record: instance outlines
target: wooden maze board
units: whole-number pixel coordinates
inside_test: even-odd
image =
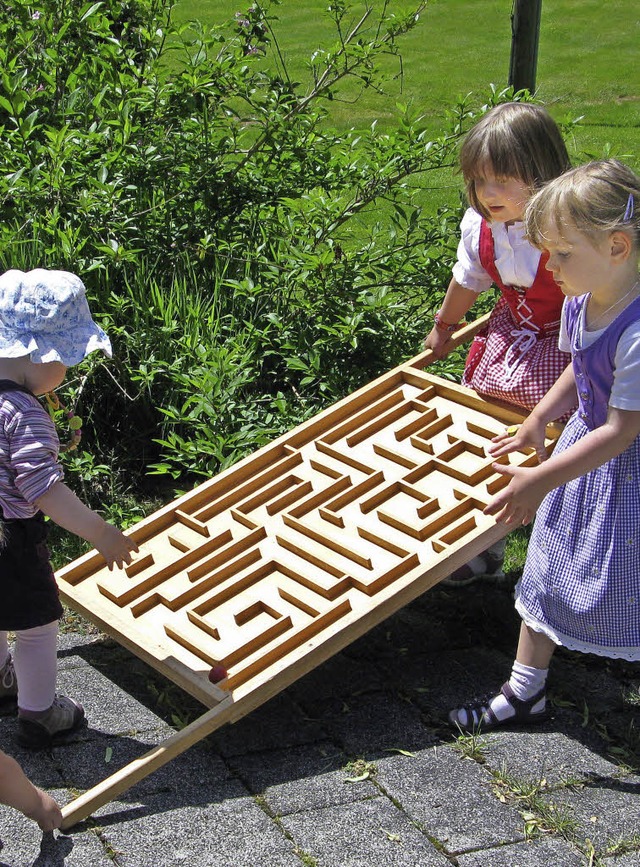
[[[482,511],[506,480],[494,470],[485,450],[491,439],[524,415],[480,399],[473,392],[423,372],[419,355],[147,518],[129,531],[141,548],[130,566],[110,572],[94,551],[56,573],[63,599],[210,708],[230,698],[234,703],[254,692],[254,707],[394,612],[508,531]],[[515,453],[502,459],[523,465],[536,463],[534,453]],[[229,675],[216,685],[209,681],[210,668],[222,663]],[[549,446],[558,433],[550,431]]]

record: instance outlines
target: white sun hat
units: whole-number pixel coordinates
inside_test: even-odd
[[[100,350],[110,358],[112,354],[111,342],[105,332],[93,321],[86,298],[85,286],[79,277],[69,272],[37,268],[27,272],[9,270],[0,276],[0,357],[15,358],[29,355],[32,361],[38,363],[58,361],[69,367],[77,364],[93,351]]]

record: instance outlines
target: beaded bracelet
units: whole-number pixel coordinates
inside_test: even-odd
[[[461,324],[460,322],[453,324],[445,322],[442,319],[439,312],[437,312],[434,317],[434,322],[435,326],[438,330],[453,333],[459,328]]]

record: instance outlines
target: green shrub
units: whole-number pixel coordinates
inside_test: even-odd
[[[329,6],[336,34],[335,49],[313,59],[314,85],[307,93],[291,79],[277,49],[271,5],[255,3],[226,26],[205,30],[198,24],[172,26],[170,0],[108,0],[101,2],[7,0],[0,12],[0,157],[4,178],[0,192],[0,265],[5,268],[53,267],[74,270],[84,278],[94,309],[111,333],[117,357],[110,365],[92,358],[77,370],[66,397],[80,405],[89,439],[119,464],[127,481],[148,470],[173,477],[211,474],[419,350],[427,316],[446,288],[460,208],[434,215],[424,208],[411,179],[454,161],[456,141],[473,115],[465,103],[452,109],[450,130],[436,141],[428,139],[421,119],[399,105],[396,130],[338,133],[327,127],[324,108],[347,75],[366,87],[383,87],[377,65],[382,53],[397,53],[402,35],[416,25],[417,14],[396,18],[387,3],[351,27],[349,5],[340,1]]]

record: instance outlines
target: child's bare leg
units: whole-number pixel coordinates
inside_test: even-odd
[[[523,622],[521,626],[517,652],[509,681],[503,685],[500,692],[487,704],[479,704],[452,710],[449,715],[449,720],[452,725],[463,729],[490,728],[511,722],[527,724],[541,721],[546,715],[546,695],[545,688],[549,665],[556,645],[545,635],[534,631]]]
[[[19,764],[11,757],[0,751],[0,802],[16,809],[35,821],[43,831],[50,831],[60,827],[62,820],[62,814],[59,806],[56,801],[47,794],[33,785],[27,778]]]
[[[523,665],[542,670],[548,669],[551,659],[556,647],[555,643],[542,633],[534,631],[523,622],[521,624],[519,639],[516,656],[516,660]]]

